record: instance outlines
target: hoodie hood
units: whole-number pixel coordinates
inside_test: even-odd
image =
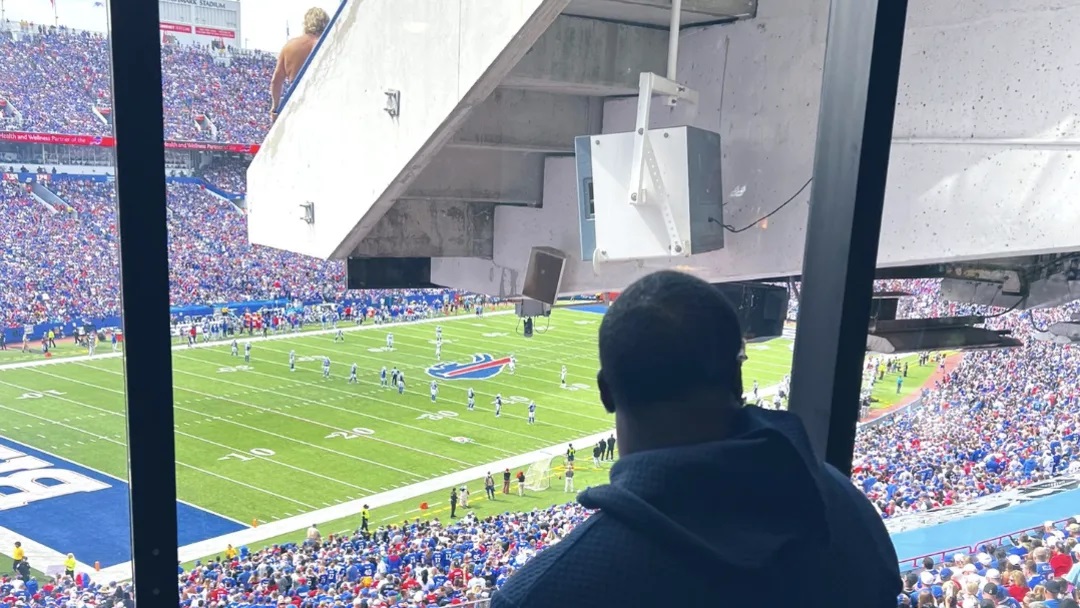
[[[778,560],[800,559],[824,551],[830,540],[822,481],[824,470],[814,457],[801,422],[791,413],[742,408],[732,419],[733,431],[729,439],[716,442],[648,451],[623,457],[611,468],[611,484],[586,490],[578,498],[583,506],[596,509],[655,542],[714,565],[754,572]]]

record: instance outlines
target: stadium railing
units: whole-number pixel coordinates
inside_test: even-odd
[[[1038,525],[1001,535],[977,542],[971,545],[958,547],[906,559],[900,564],[903,569],[913,569],[921,567],[921,563],[926,557],[934,558],[936,563],[941,561],[958,553],[968,555],[977,554],[979,547],[989,545],[994,546],[1001,545],[1003,540],[1015,538],[1024,533],[1042,531],[1044,526]],[[1068,518],[1053,521],[1056,527],[1068,521]]]

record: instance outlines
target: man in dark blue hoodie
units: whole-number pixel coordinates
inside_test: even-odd
[[[902,587],[895,553],[882,521],[864,496],[837,470],[816,460],[800,421],[793,414],[742,406],[741,329],[733,308],[712,285],[688,275],[665,270],[645,277],[623,291],[604,317],[599,334],[600,364],[597,383],[604,408],[615,416],[621,459],[612,467],[610,484],[585,491],[577,498],[582,505],[599,511],[563,540],[534,557],[493,596],[492,608],[709,606],[718,608],[750,605],[761,608],[813,605],[860,608],[893,607]]]

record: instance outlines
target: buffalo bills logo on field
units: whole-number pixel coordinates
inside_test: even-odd
[[[496,358],[489,354],[474,354],[471,362],[443,362],[428,368],[426,373],[436,378],[447,380],[467,379],[476,380],[489,379],[501,372],[504,367],[510,363],[510,357]]]

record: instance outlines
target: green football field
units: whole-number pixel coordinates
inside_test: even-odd
[[[179,499],[239,522],[273,522],[613,429],[613,419],[600,407],[594,381],[597,364],[596,334],[602,315],[559,308],[552,315],[549,330],[527,339],[518,333],[518,320],[511,314],[441,320],[443,332],[442,362],[470,363],[475,355],[514,356],[517,364],[513,375],[506,367],[489,379],[440,380],[437,403],[429,398],[430,369],[435,363],[435,323],[398,324],[346,331],[343,343],[328,334],[299,334],[252,342],[252,362],[244,362],[242,338],[239,358],[231,355],[228,343],[173,350],[178,493]],[[120,478],[126,478],[126,460],[122,360],[116,357],[61,361],[41,366],[0,366],[0,436]],[[744,372],[747,389],[755,379],[764,390],[779,382],[791,367],[791,340],[779,339],[749,346]],[[408,387],[404,395],[379,385],[378,370],[383,366],[403,369]],[[553,483],[548,504],[573,499]],[[402,506],[381,507],[378,520],[396,518]],[[530,399],[537,403],[537,423],[528,425],[526,408]],[[322,378],[321,357],[332,359],[331,379]],[[476,391],[476,411],[466,410],[466,390]],[[359,382],[351,385],[347,380],[353,361],[359,366]],[[504,402],[501,417],[495,417],[492,401],[500,393]],[[560,366],[568,367],[567,389],[559,385]],[[297,352],[296,372],[289,372],[288,353]],[[394,334],[394,350],[385,350],[387,332]]]

